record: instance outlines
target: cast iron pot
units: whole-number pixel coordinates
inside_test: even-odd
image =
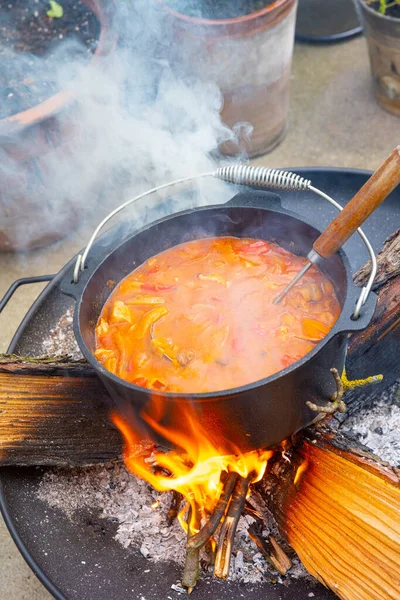
[[[95,327],[103,306],[114,287],[134,269],[149,258],[171,247],[190,240],[214,236],[252,237],[274,241],[297,254],[306,256],[321,231],[280,206],[280,198],[274,194],[253,191],[239,194],[226,204],[186,211],[162,219],[140,230],[121,243],[104,258],[104,249],[100,263],[94,247],[77,285],[72,282],[72,268],[61,290],[76,299],[74,318],[74,332],[82,353],[94,368],[110,394],[118,411],[144,438],[149,438],[164,446],[171,447],[170,442],[154,432],[146,420],[147,416],[154,413],[155,401],[157,408],[157,420],[160,425],[174,430],[185,431],[182,409],[189,406],[218,448],[226,452],[245,451],[273,446],[311,423],[317,416],[306,404],[307,399],[319,404],[326,404],[336,389],[330,369],[335,366],[341,374],[345,362],[348,334],[366,328],[373,314],[377,296],[370,296],[358,320],[351,319],[360,290],[354,286],[349,262],[344,252],[340,251],[322,263],[321,268],[331,280],[342,308],[340,316],[329,334],[310,352],[291,366],[269,377],[244,386],[214,393],[190,394],[161,393],[131,384],[107,371],[96,359],[92,353],[95,347]]]

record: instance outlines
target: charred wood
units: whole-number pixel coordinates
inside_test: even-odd
[[[179,513],[180,507],[183,501],[183,495],[180,493],[174,490],[172,493],[172,498],[170,507],[167,516],[167,523],[170,527],[174,521],[177,517]]]
[[[373,318],[367,329],[353,336],[350,341],[346,366],[349,378],[363,378],[380,372],[383,376],[383,383],[371,389],[371,395],[375,395],[391,385],[399,378],[398,359],[400,355],[400,230],[396,230],[386,241],[382,250],[377,256],[378,270],[373,289],[378,295],[377,307]],[[366,283],[370,270],[370,264],[366,263],[358,272],[354,278],[356,284],[361,286]],[[346,403],[349,407],[359,396],[359,391],[354,390],[346,394]],[[368,395],[363,394],[367,401]]]
[[[222,579],[228,578],[232,551],[232,547],[238,523],[243,511],[249,486],[251,479],[251,474],[247,477],[238,477],[223,521],[219,535],[214,571],[215,576]]]
[[[85,465],[119,458],[121,451],[121,437],[108,417],[110,399],[105,389],[98,378],[87,364],[70,362],[65,359],[44,359],[36,360],[11,357],[0,357],[0,465]]]

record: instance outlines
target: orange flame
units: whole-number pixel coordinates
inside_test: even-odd
[[[166,453],[158,450],[153,453],[151,461],[142,454],[137,452],[137,446],[142,442],[140,434],[117,413],[112,413],[112,420],[121,432],[125,442],[123,455],[126,466],[132,473],[151,484],[158,492],[173,490],[181,493],[188,503],[181,512],[179,519],[184,529],[188,530],[185,518],[190,506],[192,518],[189,524],[191,535],[199,530],[194,525],[196,511],[200,511],[203,517],[212,512],[223,490],[221,475],[228,472],[235,472],[244,477],[251,475],[253,483],[260,480],[264,474],[268,460],[274,451],[262,450],[228,455],[212,441],[206,431],[186,407],[182,410],[181,429],[172,431],[161,425],[154,419],[146,415],[146,420],[156,432],[182,451],[172,450]]]
[[[296,487],[301,480],[303,474],[304,474],[308,467],[308,461],[306,458],[299,466],[297,469],[294,480],[294,484]]]

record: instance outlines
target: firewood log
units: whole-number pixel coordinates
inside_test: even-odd
[[[306,569],[323,584],[331,589],[343,600],[398,600],[400,596],[400,471],[384,463],[356,442],[328,428],[314,428],[309,429],[299,442],[292,448],[289,461],[277,457],[256,489],[275,518],[282,535],[296,552]]]
[[[118,458],[121,452],[121,437],[108,418],[107,404],[110,400],[105,388],[87,363],[79,362],[69,362],[63,359],[53,362],[36,361],[31,359],[24,360],[15,356],[0,359],[0,465],[82,465]]]
[[[348,358],[346,366],[349,378],[364,378],[379,371],[384,377],[384,385],[387,387],[400,377],[399,365],[400,347],[400,230],[396,230],[385,242],[383,249],[377,256],[378,270],[373,289],[378,295],[377,307],[373,318],[367,329],[352,337],[349,348]],[[370,270],[370,263],[366,263],[358,272],[353,279],[358,286],[366,285]],[[346,402],[350,402],[349,395]]]

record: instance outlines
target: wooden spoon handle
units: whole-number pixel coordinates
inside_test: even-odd
[[[370,215],[386,198],[400,182],[400,146],[398,146],[379,167],[352,199],[316,240],[313,246],[314,250],[323,258],[327,258],[335,253]]]

